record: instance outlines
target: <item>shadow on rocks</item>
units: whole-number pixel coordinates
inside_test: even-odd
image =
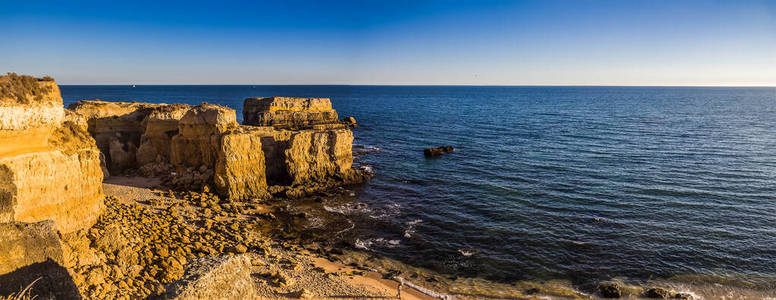
[[[29,294],[37,299],[83,299],[76,285],[65,268],[50,259],[46,261],[32,264],[18,269],[6,274],[0,275],[0,297],[5,296],[19,292],[39,278],[41,278],[31,286]]]

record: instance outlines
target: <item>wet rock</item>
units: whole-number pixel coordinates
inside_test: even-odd
[[[670,297],[670,292],[664,289],[656,287],[654,287],[646,290],[643,295],[645,298],[660,299],[666,299]]]
[[[619,284],[612,282],[605,282],[599,284],[598,287],[599,294],[604,298],[619,298],[622,296],[621,287]]]
[[[424,156],[428,157],[432,157],[439,156],[444,154],[449,153],[454,151],[454,148],[451,146],[442,146],[440,147],[432,148],[428,148],[424,149]]]

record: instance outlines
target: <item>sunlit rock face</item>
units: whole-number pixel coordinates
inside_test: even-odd
[[[71,121],[62,123],[65,115],[58,86],[53,80],[44,80],[11,74],[0,77],[0,157],[0,222],[35,222],[52,219],[60,232],[65,233],[88,227],[93,224],[104,208],[102,188],[101,184],[103,176],[99,157],[100,153],[92,138],[82,126]]]
[[[183,104],[174,104],[170,105],[164,105],[154,109],[150,113],[145,119],[143,123],[143,132],[141,136],[140,143],[136,155],[136,160],[140,166],[157,161],[168,162],[171,149],[171,141],[172,137],[178,134],[178,126],[180,121],[191,106]]]
[[[308,128],[313,125],[325,124],[329,124],[338,122],[338,116],[336,112],[332,107],[331,102],[328,98],[306,98],[284,97],[268,97],[264,98],[249,98],[245,99],[243,107],[243,124],[247,125],[262,126],[272,126],[277,128],[296,129]]]
[[[154,162],[158,160],[169,161],[170,145],[171,138],[177,134],[178,122],[189,109],[190,105],[180,104],[155,104],[135,102],[111,102],[96,100],[83,100],[68,106],[69,110],[80,117],[86,120],[89,133],[95,138],[98,147],[106,157],[108,169],[113,173],[120,173],[128,169]]]
[[[208,104],[201,104],[187,111],[179,123],[179,133],[172,138],[171,157],[171,161],[173,165],[199,168],[213,168],[217,159],[222,135],[230,129],[238,127],[236,120],[236,115],[234,110],[223,106]]]
[[[303,98],[274,97],[245,99],[247,115],[252,115],[256,121],[249,125],[238,125],[234,109],[206,103],[195,106],[176,104],[152,104],[133,102],[80,101],[69,108],[87,120],[89,132],[95,136],[98,145],[108,159],[111,173],[124,171],[133,167],[140,167],[140,174],[166,177],[167,183],[176,188],[197,190],[208,186],[227,198],[247,200],[267,198],[274,194],[289,196],[299,196],[338,185],[358,182],[365,178],[357,171],[352,169],[352,132],[338,120],[329,100],[322,98]]]

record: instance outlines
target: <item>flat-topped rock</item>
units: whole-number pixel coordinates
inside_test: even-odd
[[[220,140],[220,147],[217,152],[217,158],[213,180],[217,191],[231,199],[243,200],[268,197],[265,158],[262,141],[273,134],[274,129],[262,127],[241,126],[225,133]]]
[[[336,112],[332,107],[331,102],[328,98],[307,98],[285,97],[268,97],[264,98],[249,98],[245,99],[243,109],[243,124],[247,125],[262,126],[273,126],[279,128],[287,128],[296,129],[305,128],[313,125],[333,123],[338,122],[338,116]]]
[[[0,120],[6,123],[0,129],[0,222],[36,222],[49,219],[54,220],[59,231],[65,233],[88,227],[94,223],[104,207],[101,182],[103,177],[100,165],[99,152],[92,137],[79,125],[72,122],[62,123],[63,114],[62,99],[57,86],[53,80],[40,80],[27,76],[17,76],[10,74],[3,77],[0,111]]]
[[[20,152],[45,147],[49,133],[55,128],[61,125],[64,115],[59,89],[53,80],[45,80],[27,76],[20,76],[12,73],[0,77],[0,155],[5,152]]]
[[[142,110],[156,108],[167,104],[158,104],[139,102],[105,101],[96,99],[94,100],[81,100],[68,106],[68,109],[73,111],[81,115],[89,120],[94,120],[102,118],[117,117],[127,115]]]
[[[238,126],[235,110],[230,108],[218,105],[203,103],[188,110],[180,120],[180,124],[179,129],[181,134],[187,136],[192,136],[223,133],[228,129]]]
[[[203,103],[188,110],[179,122],[178,130],[178,134],[172,138],[171,145],[170,162],[175,165],[198,168],[202,166],[206,168],[212,169],[215,165],[220,145],[221,134],[232,128],[239,126],[236,120],[236,114],[233,109],[217,105]]]

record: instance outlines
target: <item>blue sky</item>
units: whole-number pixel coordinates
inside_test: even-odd
[[[5,25],[0,40],[0,71],[53,76],[62,84],[461,84],[488,85],[776,85],[776,1],[508,1],[492,0],[470,1],[212,1],[0,1],[0,20]]]

